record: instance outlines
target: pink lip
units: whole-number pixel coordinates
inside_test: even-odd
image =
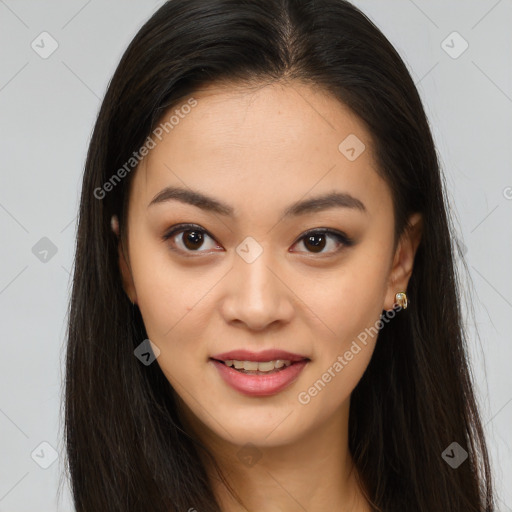
[[[300,355],[280,350],[270,349],[259,352],[253,352],[241,349],[243,350],[236,350],[211,356],[211,358],[220,361],[232,360],[265,362],[279,359],[282,360],[289,360],[292,362],[297,362],[306,359],[310,359],[306,356]]]
[[[309,360],[305,359],[293,363],[289,366],[276,372],[267,375],[257,374],[247,374],[239,372],[232,367],[229,367],[223,363],[214,359],[209,360],[214,364],[225,382],[235,390],[250,396],[268,396],[273,395],[281,391],[291,384],[296,379],[307,364]],[[238,360],[251,360],[244,357]]]

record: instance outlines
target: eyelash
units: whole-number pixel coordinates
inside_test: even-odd
[[[312,255],[318,254],[319,256],[339,253],[344,247],[351,247],[355,242],[342,232],[336,230],[325,228],[316,228],[307,231],[301,235],[294,244],[294,245],[312,235],[329,235],[335,238],[342,246],[337,249],[326,253],[322,252],[317,253],[310,251],[304,251]],[[211,239],[215,241],[214,237],[211,235],[206,230],[195,224],[180,224],[172,227],[162,238],[164,242],[165,242],[179,234],[188,231],[194,231],[208,235]],[[192,251],[171,247],[172,250],[189,255],[199,254],[207,251]]]

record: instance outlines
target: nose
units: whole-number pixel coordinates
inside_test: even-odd
[[[256,260],[249,263],[236,254],[233,266],[229,275],[228,288],[221,305],[221,313],[227,322],[233,324],[244,324],[249,330],[260,331],[267,329],[273,324],[285,324],[290,322],[294,313],[292,283],[287,283],[283,272],[273,259],[266,255],[271,251],[265,250]]]

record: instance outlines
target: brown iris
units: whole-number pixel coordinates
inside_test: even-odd
[[[186,247],[191,250],[198,249],[200,248],[204,240],[203,233],[197,230],[189,230],[183,232],[183,242]]]
[[[313,234],[304,238],[304,244],[309,250],[308,244],[311,244],[312,249],[313,248],[311,252],[321,252],[325,246],[326,242],[325,241],[325,235],[323,234]]]

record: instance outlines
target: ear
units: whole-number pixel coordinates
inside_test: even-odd
[[[415,213],[410,216],[405,230],[401,237],[396,249],[389,277],[384,306],[385,310],[391,310],[396,302],[395,295],[398,292],[403,292],[407,290],[408,283],[413,270],[414,258],[422,236],[423,226],[423,220],[420,213]]]
[[[118,239],[118,261],[123,283],[123,288],[132,304],[137,304],[137,297],[130,267],[124,253],[122,241],[119,236],[119,222],[117,216],[113,214],[111,221],[112,230],[116,235]]]

